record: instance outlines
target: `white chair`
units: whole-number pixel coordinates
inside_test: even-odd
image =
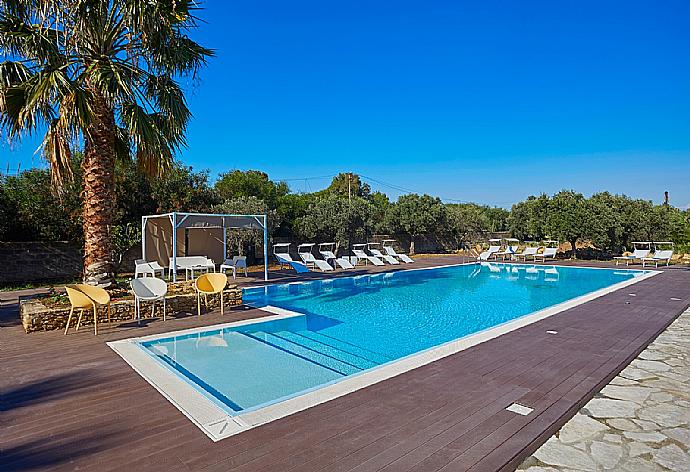
[[[155,278],[155,271],[151,265],[143,259],[136,259],[135,262],[135,278],[144,277],[148,275]]]
[[[370,256],[363,251],[367,244],[354,244],[352,250],[354,255],[360,260],[364,260],[366,266],[370,262],[376,266],[382,266],[385,264],[380,259],[374,256]]]
[[[667,267],[669,265],[674,252],[673,250],[658,250],[650,257],[646,257],[642,259],[643,267],[646,267],[647,264],[654,264],[657,268],[660,263],[666,262]]]
[[[231,269],[233,273],[233,279],[237,278],[236,277],[236,273],[237,269],[243,269],[246,277],[248,276],[247,269],[246,256],[235,256],[231,259],[226,259],[221,265],[219,269],[220,272],[224,272],[229,269]]]
[[[375,247],[379,243],[367,243],[367,247],[369,251],[373,256],[377,258],[382,259],[392,265],[399,265],[400,263],[396,258],[388,254],[383,255],[379,249]]]
[[[549,258],[554,259],[555,261],[558,248],[552,248],[546,247],[542,253],[538,253],[533,256],[535,261],[540,258],[543,262],[544,261]]]
[[[166,307],[165,296],[167,293],[167,284],[164,280],[153,277],[146,277],[142,278],[136,278],[130,281],[130,285],[135,297],[135,316],[139,324],[141,319],[141,301],[152,301],[152,316],[155,316],[155,301],[163,299],[163,319],[166,320]]]
[[[383,248],[389,256],[396,258],[405,263],[412,263],[415,261],[407,255],[403,253],[399,253],[394,249],[393,244],[397,242],[394,240],[383,240],[382,243]]]

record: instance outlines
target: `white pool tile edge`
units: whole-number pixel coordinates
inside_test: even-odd
[[[139,342],[269,321],[303,315],[303,314],[268,305],[261,309],[275,315],[271,316],[188,329],[106,343],[130,366],[215,442],[263,424],[268,423],[372,385],[472,347],[538,321],[652,277],[662,272],[651,270],[636,277],[521,317],[483,331],[420,352],[353,376],[346,377],[339,381],[295,397],[258,409],[235,415],[228,414],[186,382],[158,362],[137,346]]]

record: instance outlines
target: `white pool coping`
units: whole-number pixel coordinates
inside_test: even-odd
[[[187,382],[142,349],[137,343],[170,337],[259,323],[303,315],[304,314],[271,306],[260,308],[274,314],[270,316],[127,339],[106,343],[127,363],[215,442],[255,427],[287,416],[396,376],[490,340],[515,330],[654,276],[662,271],[649,270],[641,275],[523,316],[494,327],[425,350],[342,379],[291,398],[253,410],[230,414],[206,397]],[[567,267],[592,268],[579,266],[540,265],[536,267]],[[454,264],[423,269],[432,269],[466,264]]]

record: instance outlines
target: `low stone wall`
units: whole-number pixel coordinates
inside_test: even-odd
[[[65,328],[70,310],[70,306],[48,307],[38,298],[20,301],[20,317],[26,333],[38,331],[47,331]],[[192,313],[197,313],[197,293],[175,293],[173,289],[170,295],[166,296],[166,315],[171,316],[179,312]],[[112,301],[111,306],[111,321],[116,322],[130,321],[134,319],[134,298]],[[224,307],[228,308],[242,305],[242,289],[230,288],[224,291]],[[208,299],[208,309],[212,310],[220,307],[220,298],[216,295],[210,295]],[[151,317],[151,302],[143,302],[142,307],[141,319]],[[107,322],[107,308],[98,306],[98,316],[99,324]],[[90,309],[82,318],[82,325],[93,325],[93,314]],[[162,317],[162,301],[157,301],[155,312],[156,317]],[[72,318],[71,326],[75,328],[79,310],[75,310],[76,316]],[[207,310],[202,297],[202,313]]]
[[[68,242],[0,242],[0,260],[2,264],[0,271],[0,284],[6,284],[71,279],[80,277],[82,268],[82,255],[80,250]]]

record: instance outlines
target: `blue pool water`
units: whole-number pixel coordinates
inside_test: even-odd
[[[211,329],[196,333],[140,343],[147,351],[217,404],[231,413],[254,409],[418,352],[501,324],[536,311],[640,275],[641,271],[499,264],[476,264],[333,279],[296,284],[275,285],[244,290],[244,303],[258,307],[269,305],[299,312],[301,316],[222,329]]]

